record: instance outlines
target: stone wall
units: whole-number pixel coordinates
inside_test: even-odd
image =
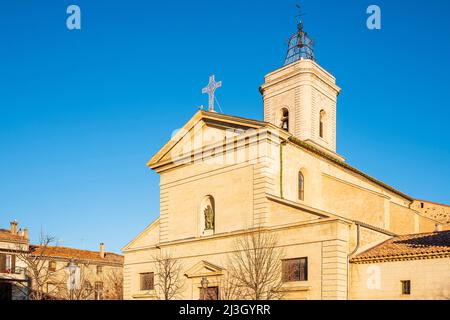
[[[450,266],[450,258],[438,258],[436,259],[415,260],[365,264],[351,264],[351,299],[371,300],[376,299],[401,300],[450,299]],[[402,295],[401,284],[405,280],[411,280],[411,295]],[[379,285],[375,282],[379,274]]]

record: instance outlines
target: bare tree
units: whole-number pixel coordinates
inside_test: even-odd
[[[109,300],[123,300],[123,277],[122,273],[117,270],[113,270],[107,274],[106,277],[107,282],[109,287],[106,298]]]
[[[74,258],[69,260],[75,264],[78,269],[79,275],[77,275],[76,284],[72,290],[69,289],[68,283],[70,280],[70,271],[66,269],[62,274],[58,292],[55,296],[56,299],[67,300],[92,300],[95,293],[95,289],[92,285],[90,281],[93,277],[93,273],[92,268],[89,262],[84,262],[78,261]]]
[[[55,242],[55,238],[45,234],[41,231],[39,242],[39,246],[30,246],[26,243],[18,242],[17,245],[18,250],[16,255],[17,259],[22,261],[26,266],[24,272],[28,281],[22,285],[19,289],[26,295],[29,300],[43,300],[47,299],[54,294],[53,290],[57,290],[59,281],[55,276],[55,271],[49,267],[50,261],[54,261],[46,255],[48,248]],[[56,285],[50,288],[49,288],[48,283],[55,283]]]
[[[243,289],[241,288],[239,284],[239,280],[234,277],[229,273],[227,273],[221,277],[220,284],[220,292],[219,299],[222,300],[228,301],[235,300],[239,300],[243,299],[244,295]]]
[[[92,265],[91,261],[78,257],[62,257],[54,255],[59,249],[54,237],[47,235],[41,230],[39,245],[29,245],[27,241],[19,239],[15,242],[15,258],[13,262],[11,279],[15,279],[16,274],[22,273],[27,281],[17,282],[15,288],[20,291],[22,296],[29,300],[83,300],[104,299],[119,300],[123,299],[123,283],[122,272],[113,268],[104,274],[97,271],[97,265]],[[70,269],[69,266],[73,263],[76,268],[74,277],[76,285],[71,291],[69,288]],[[20,266],[15,265],[15,261],[20,262]],[[97,281],[92,284],[91,281]]]
[[[283,251],[277,247],[277,237],[270,232],[259,229],[239,238],[235,242],[235,247],[233,253],[231,253],[228,271],[229,277],[233,280],[235,288],[233,291],[239,295],[239,299],[260,300],[269,300],[281,298],[281,287],[283,283],[281,275],[281,262],[283,255]]]
[[[75,258],[66,259],[64,270],[60,269],[58,276],[59,281],[51,283],[54,288],[49,296],[49,299],[62,300],[74,300],[78,301],[85,300],[123,300],[123,281],[122,272],[116,269],[112,269],[99,275],[96,270],[97,266],[86,260],[82,260]],[[73,263],[76,268],[75,274],[71,275],[68,265]],[[71,288],[70,290],[69,281],[74,281]],[[96,287],[98,283],[101,287]]]
[[[168,254],[160,256],[154,258],[156,265],[156,286],[159,290],[160,299],[164,300],[168,300],[177,299],[183,287],[181,271],[181,265],[179,261]]]

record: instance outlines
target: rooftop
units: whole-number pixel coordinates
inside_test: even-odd
[[[450,257],[450,231],[407,235],[394,237],[358,255],[351,260],[352,263],[361,263],[382,262],[406,260],[412,260],[430,258],[435,258]]]
[[[2,241],[25,242],[28,240],[21,235],[17,234],[12,234],[10,230],[4,229],[0,229],[0,241]]]
[[[63,247],[45,246],[39,246],[32,245],[30,248],[31,253],[44,257],[66,259],[70,260],[71,259],[87,261],[115,264],[123,264],[124,256],[113,253],[105,252],[105,258],[100,258],[100,252],[76,249]]]

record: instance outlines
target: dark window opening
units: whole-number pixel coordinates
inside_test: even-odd
[[[411,293],[411,281],[409,280],[405,281],[401,281],[402,289],[402,294],[405,295],[410,295]]]
[[[281,128],[286,131],[289,131],[289,111],[287,109],[283,109],[282,113],[281,124]]]
[[[12,300],[12,284],[7,282],[0,282],[0,301],[8,301]]]
[[[96,270],[97,268],[96,272],[97,270],[97,275],[103,274],[102,273],[103,271],[102,266],[97,266]]]
[[[219,288],[217,287],[209,287],[205,289],[204,288],[200,288],[200,300],[210,300],[214,301],[219,300]]]
[[[50,272],[55,272],[57,267],[56,261],[49,261],[49,265],[48,268]]]
[[[0,254],[0,273],[14,274],[15,272],[16,257],[15,255],[5,254]]]
[[[103,282],[95,282],[95,300],[103,300]]]
[[[282,276],[283,282],[306,281],[308,280],[308,262],[306,257],[304,258],[300,258],[285,260],[282,261],[282,270],[283,274]]]
[[[143,273],[141,274],[140,275],[140,290],[143,291],[147,291],[154,290],[154,273]]]
[[[300,172],[299,171],[298,178],[298,196],[299,200],[304,201],[304,177],[302,173]]]
[[[323,109],[320,113],[319,131],[319,134],[321,138],[324,138],[325,132],[325,123],[324,125],[326,114],[324,110]]]

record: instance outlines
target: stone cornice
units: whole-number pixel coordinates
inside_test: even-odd
[[[336,79],[329,73],[318,64],[311,60],[301,60],[294,64],[292,64],[276,70],[266,75],[265,78],[266,83],[260,87],[260,92],[262,93],[268,88],[277,84],[281,82],[300,75],[311,75],[315,77],[321,81],[330,88],[335,91],[338,95],[341,90],[335,83]]]
[[[182,244],[199,242],[203,242],[211,240],[215,240],[239,236],[247,235],[258,230],[262,232],[276,232],[282,230],[287,230],[297,228],[308,227],[314,225],[326,224],[335,223],[344,223],[348,225],[352,225],[352,222],[346,219],[340,218],[324,218],[310,221],[304,221],[283,225],[273,226],[261,228],[254,228],[243,230],[239,230],[217,234],[211,236],[203,237],[194,237],[183,239],[174,240],[172,241],[162,242],[156,245],[145,246],[131,249],[123,250],[124,253],[137,252],[145,250],[160,249],[166,247],[174,246]]]

